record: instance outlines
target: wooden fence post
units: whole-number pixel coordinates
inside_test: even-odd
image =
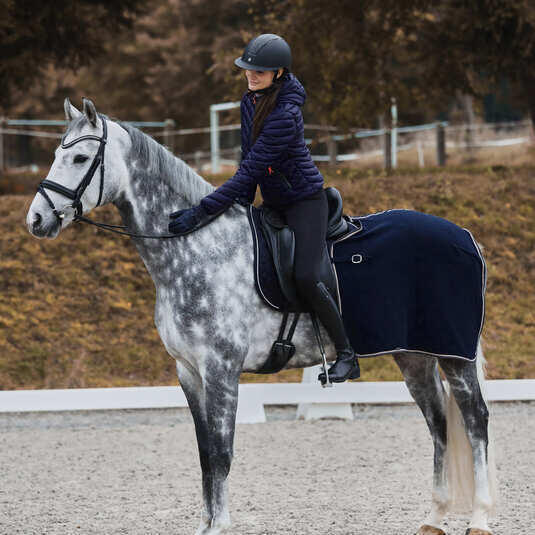
[[[194,166],[196,169],[196,171],[200,173],[201,171],[202,162],[201,161],[202,155],[202,151],[198,150],[194,152]]]
[[[164,140],[164,144],[170,152],[174,153],[174,136],[171,136],[170,133],[175,126],[175,121],[172,119],[166,119],[164,123],[164,130],[163,134]]]
[[[239,166],[241,162],[241,148],[240,146],[236,146],[234,149],[234,159],[236,163],[236,167],[240,167]]]
[[[384,168],[389,171],[392,167],[392,143],[391,130],[386,128],[383,137],[383,144],[384,164]]]
[[[391,168],[396,169],[397,167],[397,148],[398,144],[397,139],[398,139],[397,132],[397,126],[398,114],[397,109],[396,98],[392,96],[391,101],[392,102],[391,109],[391,132],[390,141],[391,163]]]
[[[446,156],[445,133],[445,129],[443,123],[437,123],[436,128],[436,140],[437,144],[436,148],[437,160],[437,166],[445,166],[446,162]]]
[[[7,122],[6,118],[2,117],[0,117],[0,172],[4,172],[4,141],[2,129]]]
[[[337,145],[336,141],[333,136],[329,136],[327,139],[327,146],[329,158],[329,164],[334,167],[337,163]]]

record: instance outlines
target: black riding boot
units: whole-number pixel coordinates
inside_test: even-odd
[[[360,370],[357,358],[347,336],[338,307],[325,285],[321,281],[316,284],[318,289],[317,298],[314,303],[314,309],[329,335],[334,343],[337,354],[336,362],[328,369],[329,379],[332,382],[343,382],[349,379],[356,379],[360,377]],[[325,374],[321,373],[318,377],[322,384],[326,382]]]

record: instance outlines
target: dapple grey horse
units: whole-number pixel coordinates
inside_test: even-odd
[[[235,204],[208,225],[189,235],[167,239],[132,238],[156,287],[155,324],[168,353],[176,359],[177,372],[194,419],[202,470],[203,506],[198,534],[220,534],[230,525],[227,497],[227,478],[231,465],[240,373],[257,371],[264,364],[280,321],[280,314],[266,306],[257,294],[253,276],[253,243],[245,207]],[[150,137],[129,125],[115,122],[97,113],[91,101],[84,99],[82,112],[65,100],[65,110],[68,126],[63,142],[58,148],[47,178],[54,185],[36,195],[27,214],[27,227],[35,237],[54,238],[74,220],[75,215],[89,212],[99,204],[114,203],[128,232],[140,235],[166,235],[169,212],[194,205],[215,188]],[[491,441],[488,432],[488,411],[484,396],[483,356],[480,347],[476,362],[400,352],[394,356],[410,392],[424,415],[434,443],[433,491],[429,516],[417,532],[421,535],[441,534],[440,524],[451,505],[471,506],[472,515],[467,534],[476,535],[489,534],[488,517],[495,505],[495,488]],[[296,368],[318,364],[320,359],[310,318],[306,314],[295,331],[296,353],[289,363]],[[334,348],[330,342],[326,345],[328,360],[335,360]],[[447,380],[445,388],[439,374],[439,366]],[[107,139],[102,149],[105,122]],[[78,190],[79,202],[74,200],[74,190]],[[329,337],[321,326],[324,339]],[[85,180],[84,188],[77,187]]]

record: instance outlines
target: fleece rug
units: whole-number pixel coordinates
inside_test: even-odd
[[[350,340],[359,356],[373,356],[407,350],[448,357],[475,359],[484,317],[484,296],[486,284],[486,266],[478,246],[470,232],[443,218],[410,210],[390,210],[366,216],[351,218],[352,222],[360,226],[362,230],[332,244],[331,251],[339,282],[342,315]]]

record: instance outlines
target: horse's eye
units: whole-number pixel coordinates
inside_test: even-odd
[[[89,158],[86,156],[81,154],[77,154],[74,158],[74,163],[77,164],[84,163]]]

